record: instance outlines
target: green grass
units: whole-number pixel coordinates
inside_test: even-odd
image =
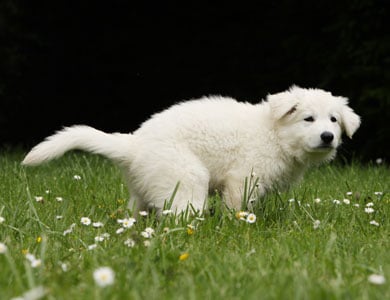
[[[390,299],[389,189],[390,173],[388,165],[348,166],[329,165],[309,171],[300,185],[287,192],[269,194],[252,209],[258,218],[252,225],[236,218],[234,213],[224,209],[217,196],[209,201],[215,203],[215,213],[202,219],[194,218],[187,221],[168,216],[158,220],[152,215],[140,217],[135,225],[121,234],[115,234],[120,225],[116,220],[132,216],[126,207],[128,194],[118,168],[102,158],[73,152],[61,159],[36,168],[20,167],[21,155],[8,153],[0,155],[0,216],[5,219],[0,225],[0,241],[9,249],[0,256],[0,300],[19,296],[36,287],[43,287],[46,299]],[[115,273],[115,284],[103,288],[96,285],[92,273],[100,266],[109,266]],[[80,221],[81,217],[88,217],[94,222],[100,221],[105,225],[100,228],[82,225]],[[369,283],[368,276],[372,274],[384,275],[386,282],[380,285]],[[96,249],[88,250],[88,246],[95,243],[94,237],[109,232],[109,239],[98,243]],[[25,256],[28,252],[41,260],[41,265],[33,268]],[[147,227],[151,227],[156,231],[152,239],[146,239],[139,234]],[[366,204],[373,202],[374,213],[365,213]],[[128,247],[123,243],[130,238],[136,242],[134,247]],[[73,223],[76,224],[70,234],[63,234]],[[183,252],[190,254],[186,260],[178,259]],[[321,221],[317,230],[313,225],[315,220]],[[43,201],[37,202],[34,196],[43,196]],[[343,203],[343,198],[349,198],[350,204]],[[75,180],[74,175],[80,175],[82,180]],[[369,224],[374,219],[380,226]],[[144,244],[145,240],[151,241],[147,248]],[[189,230],[188,224],[193,224],[194,230]],[[341,200],[341,204],[334,204],[335,199]],[[62,203],[55,197],[63,197]],[[322,201],[315,204],[316,197]],[[353,195],[346,195],[351,190]]]

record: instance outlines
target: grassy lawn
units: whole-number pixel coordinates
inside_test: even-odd
[[[138,216],[135,225],[131,221],[132,213],[126,209],[128,193],[118,168],[98,156],[72,153],[57,161],[35,168],[26,168],[19,166],[23,155],[2,153],[0,157],[0,299],[9,299],[23,295],[47,299],[390,299],[390,233],[389,229],[390,195],[389,191],[390,171],[387,165],[362,166],[358,164],[342,167],[335,164],[314,169],[306,174],[304,181],[287,192],[270,194],[256,203],[252,211],[257,218],[250,223],[238,218],[236,213],[225,209],[216,195],[212,200],[215,213],[187,220],[167,214],[157,221],[153,214]],[[103,274],[95,282],[94,273],[99,267],[109,267],[113,273]]]

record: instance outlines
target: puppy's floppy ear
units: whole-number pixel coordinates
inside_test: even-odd
[[[280,93],[267,96],[267,102],[269,103],[271,111],[272,116],[277,120],[279,120],[285,117],[286,116],[290,115],[296,111],[298,104],[298,100],[297,98],[293,96],[293,94],[288,91]]]
[[[348,103],[348,98],[341,97],[337,97],[342,101],[341,114],[341,123],[343,128],[345,132],[350,139],[359,127],[361,123],[361,120],[359,116],[347,105]]]

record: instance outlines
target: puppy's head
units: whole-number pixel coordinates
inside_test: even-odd
[[[347,98],[334,96],[330,93],[319,89],[306,89],[293,86],[288,91],[268,96],[267,100],[270,106],[271,116],[275,125],[276,131],[279,137],[280,146],[293,156],[300,160],[312,159],[314,161],[330,160],[335,156],[337,147],[341,144],[341,136],[344,131],[350,139],[360,125],[360,117],[349,107]]]

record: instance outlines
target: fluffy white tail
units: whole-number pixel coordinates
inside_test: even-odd
[[[45,139],[46,140],[37,145],[27,154],[22,163],[25,165],[37,165],[61,156],[66,152],[73,149],[77,149],[103,155],[115,161],[119,162],[128,161],[131,156],[131,134],[108,134],[88,126],[76,125],[77,126],[68,127]]]

